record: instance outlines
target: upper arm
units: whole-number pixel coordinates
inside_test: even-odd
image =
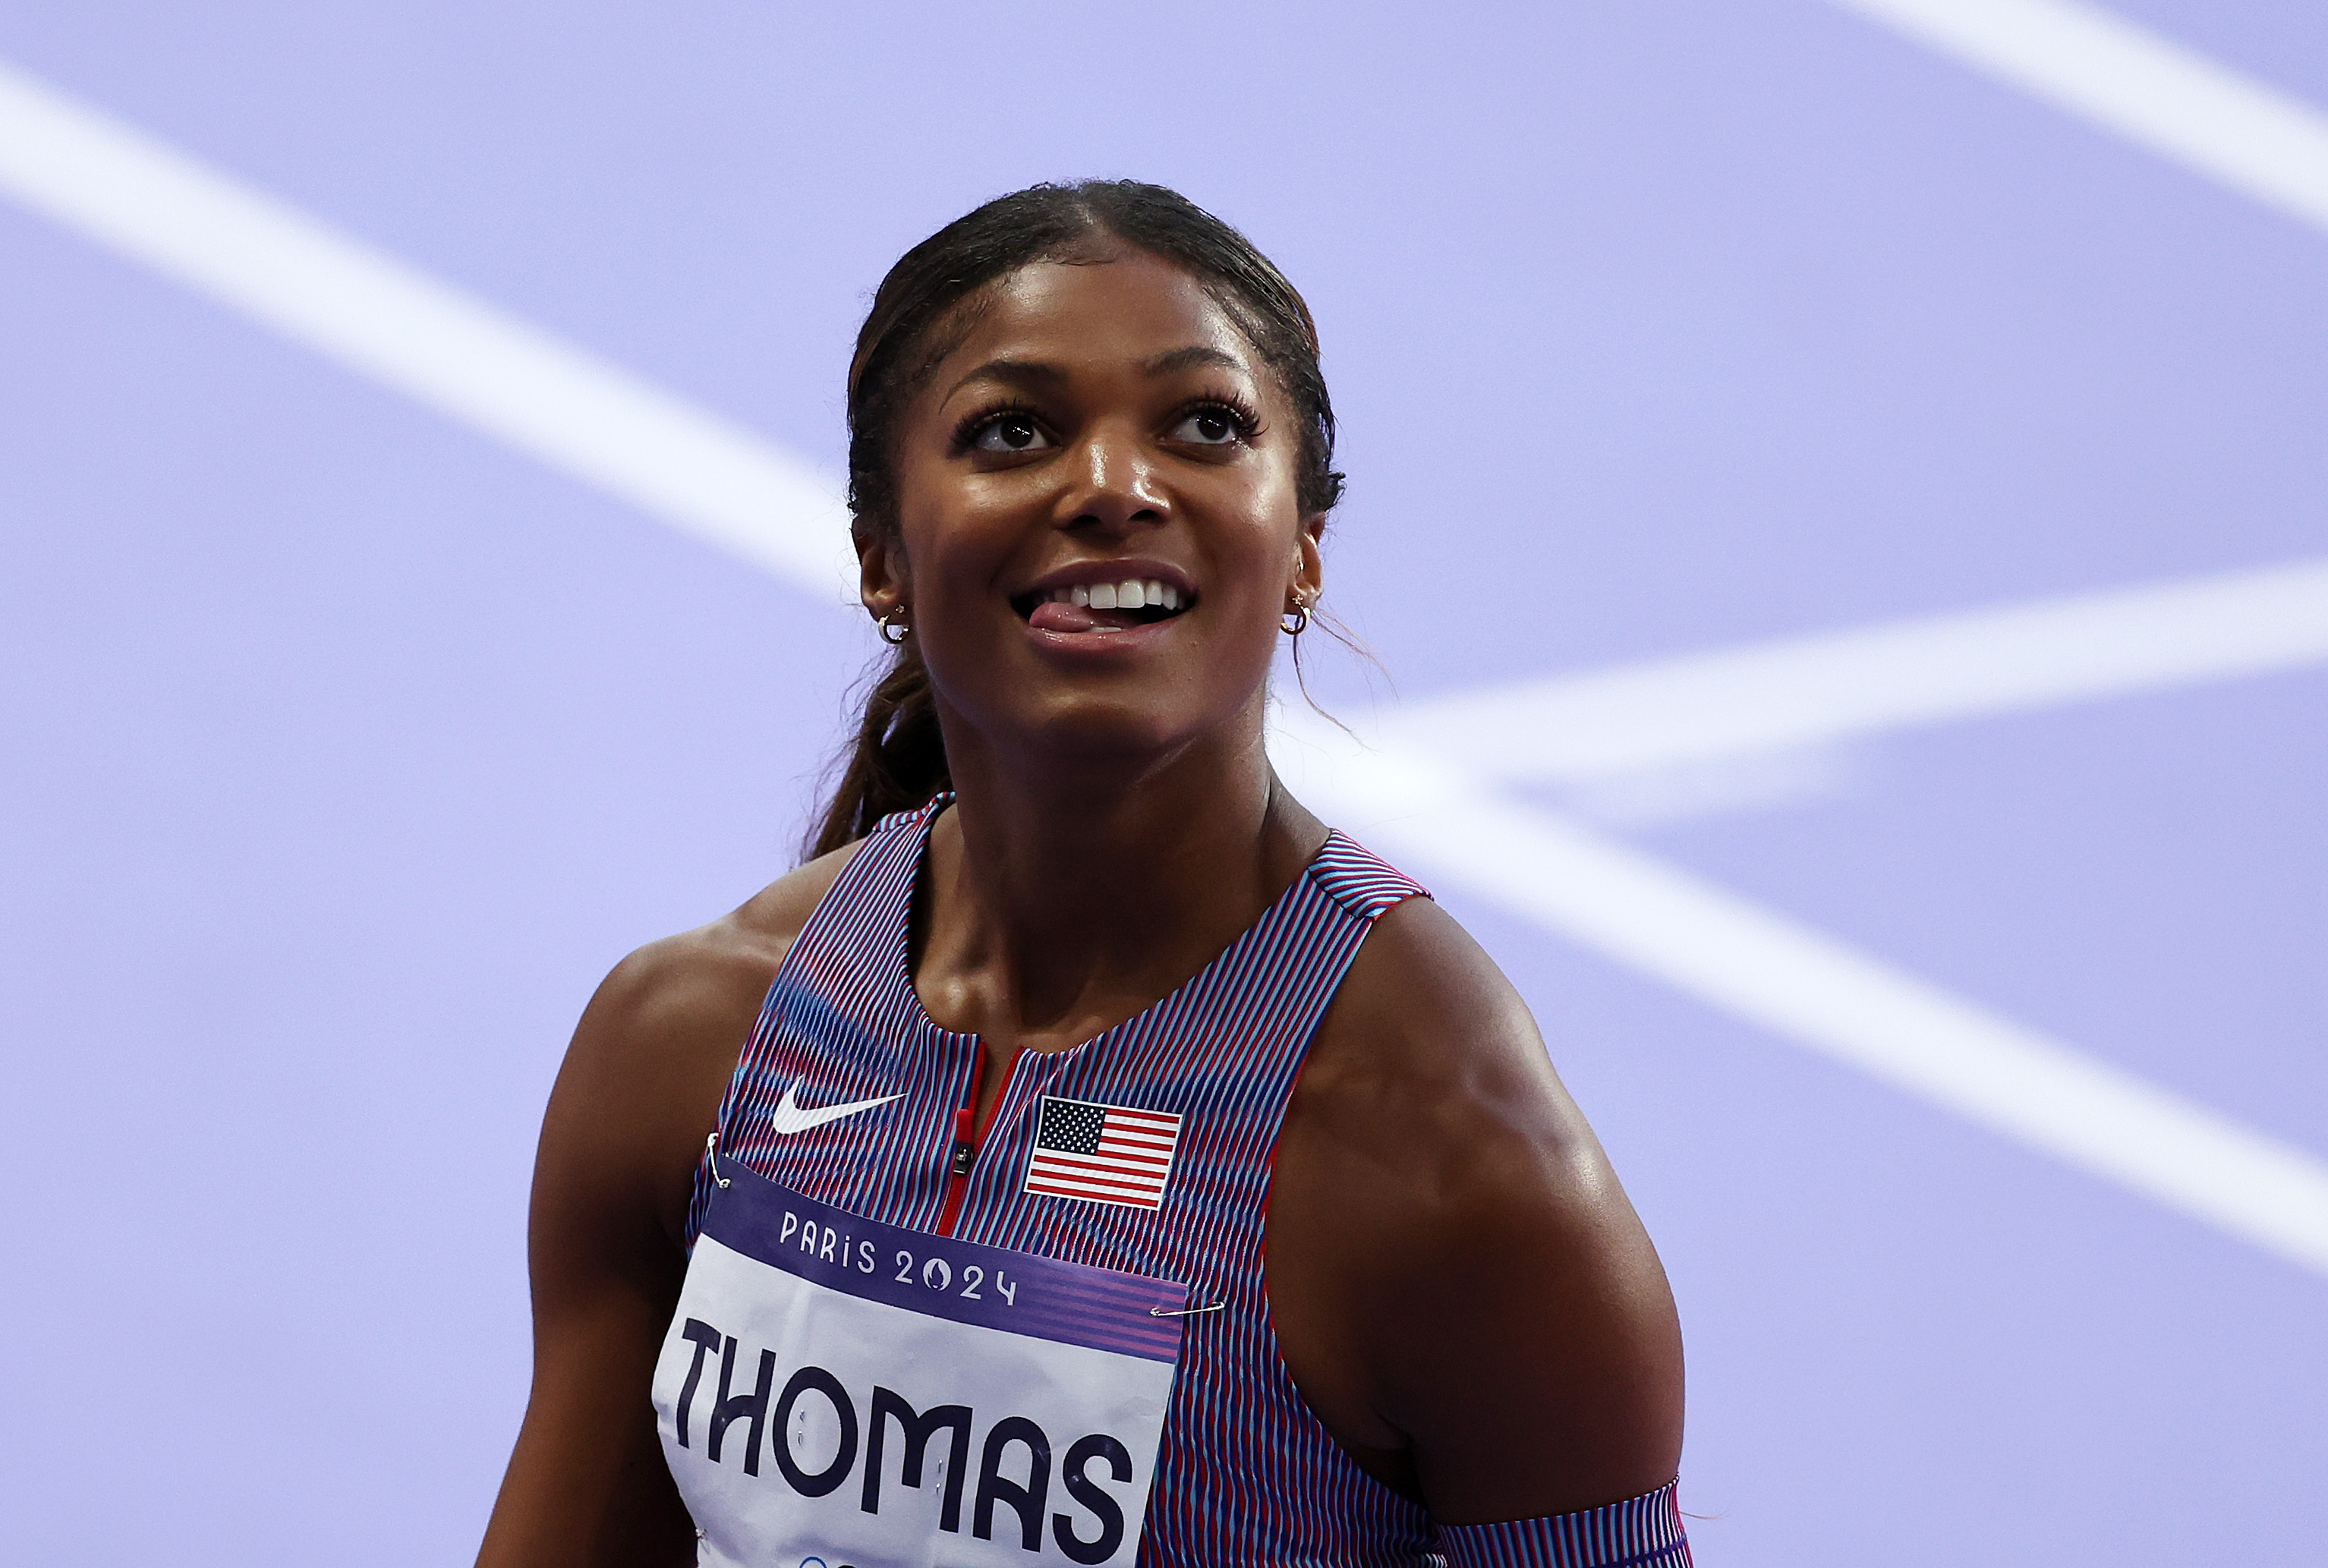
[[[727,921],[639,950],[614,970],[586,1009],[549,1097],[539,1148],[528,1230],[535,1342],[533,1385],[526,1415],[479,1559],[482,1566],[686,1563],[694,1561],[694,1534],[662,1457],[650,1399],[653,1368],[685,1275],[684,1225],[696,1166],[723,1093],[783,954],[845,855],[803,868]]]
[[[1490,1522],[1576,1511],[1648,1492],[1674,1479],[1681,1441],[1682,1372],[1678,1325],[1661,1265],[1598,1142],[1554,1074],[1527,1009],[1485,954],[1436,906],[1416,899],[1385,915],[1342,987],[1289,1113],[1272,1207],[1269,1288],[1290,1369],[1335,1435],[1379,1477],[1417,1492],[1443,1523]]]

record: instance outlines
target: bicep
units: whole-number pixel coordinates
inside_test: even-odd
[[[528,1408],[479,1560],[482,1568],[519,1568],[523,1565],[690,1563],[695,1560],[693,1530],[662,1454],[650,1396],[652,1371],[670,1309],[662,1293],[609,1281],[607,1288],[574,1297],[537,1317],[533,1381]]]
[[[584,1017],[551,1096],[538,1156],[528,1237],[534,1325],[533,1379],[527,1412],[479,1561],[482,1565],[685,1563],[693,1562],[694,1533],[662,1456],[651,1400],[653,1367],[684,1277],[684,1260],[669,1230],[671,1211],[682,1211],[707,1096],[675,1064],[653,1010],[622,994],[620,970]]]
[[[677,1268],[655,1266],[642,1249],[620,1246],[622,1226],[582,1212],[579,1203],[538,1191],[533,1221],[534,1351],[532,1383],[526,1413],[479,1560],[482,1568],[518,1568],[522,1565],[688,1563],[694,1560],[692,1528],[662,1459],[650,1396],[653,1368],[680,1286]]]

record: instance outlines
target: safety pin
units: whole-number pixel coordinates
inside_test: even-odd
[[[724,1189],[731,1185],[730,1179],[721,1177],[718,1171],[716,1159],[717,1132],[716,1128],[707,1138],[705,1157],[711,1178],[718,1188]]]
[[[1157,1318],[1183,1317],[1205,1314],[1225,1310],[1227,1304],[1225,1300],[1206,1305],[1178,1310],[1167,1310],[1151,1307],[1149,1310],[1150,1316]]]

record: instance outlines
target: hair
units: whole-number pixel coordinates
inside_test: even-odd
[[[884,277],[859,332],[848,378],[849,497],[852,533],[860,541],[896,538],[899,523],[895,455],[896,424],[929,376],[971,331],[981,291],[1033,263],[1090,258],[1112,239],[1172,263],[1189,272],[1237,325],[1274,375],[1295,411],[1299,431],[1297,497],[1305,517],[1329,512],[1341,497],[1344,477],[1331,468],[1336,431],[1313,317],[1293,285],[1242,233],[1169,188],[1129,180],[1039,184],[990,201],[909,249]],[[952,784],[931,683],[915,639],[908,637],[870,682],[862,718],[806,846],[814,858],[863,837],[882,816],[923,805]]]

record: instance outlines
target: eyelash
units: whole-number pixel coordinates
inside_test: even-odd
[[[1263,431],[1259,415],[1244,399],[1229,390],[1214,390],[1197,396],[1176,411],[1172,422],[1176,425],[1194,414],[1212,408],[1228,416],[1241,440],[1250,442]],[[1006,399],[973,411],[956,426],[951,443],[956,455],[968,451],[986,428],[1004,417],[1018,416],[1042,423],[1041,412],[1030,404],[1018,399]]]
[[[968,451],[982,430],[1003,418],[1014,415],[1029,418],[1038,424],[1042,423],[1039,411],[1031,405],[1017,399],[1008,399],[986,406],[969,415],[957,426],[953,437],[953,449],[956,455]]]
[[[1249,442],[1260,434],[1263,427],[1259,414],[1244,399],[1233,392],[1222,390],[1208,392],[1193,399],[1178,411],[1174,424],[1205,409],[1217,409],[1228,416],[1241,440]]]

